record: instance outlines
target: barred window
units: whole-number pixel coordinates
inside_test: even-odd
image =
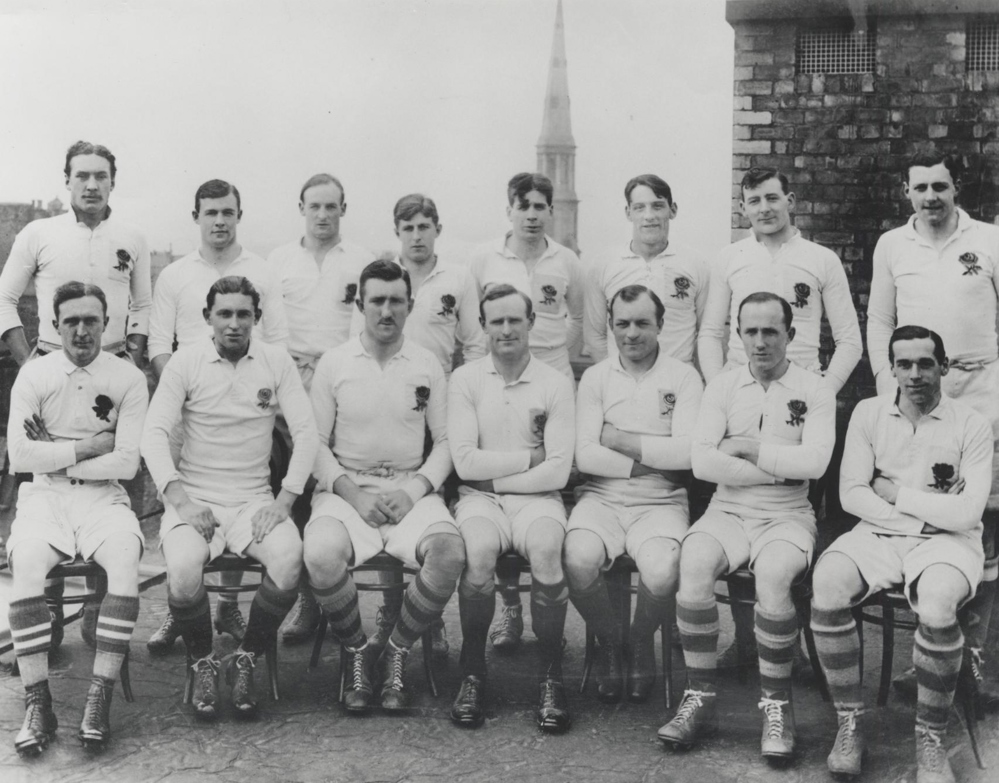
[[[969,20],[967,27],[966,42],[966,71],[999,71],[999,19],[994,18],[986,20]]]
[[[798,74],[819,73],[834,74],[873,73],[876,61],[876,31],[873,23],[869,23],[866,29],[854,29],[852,20],[848,19],[838,24],[799,30],[796,47],[796,65]]]

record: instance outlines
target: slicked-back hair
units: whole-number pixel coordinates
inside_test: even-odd
[[[526,206],[526,195],[532,191],[538,191],[544,196],[549,207],[553,205],[554,187],[552,181],[545,175],[541,173],[522,172],[516,175],[509,181],[507,189],[508,202],[512,207],[516,201],[520,207]]]
[[[107,304],[106,295],[100,287],[92,284],[87,284],[77,281],[70,281],[61,285],[56,289],[53,300],[53,308],[56,322],[59,318],[59,312],[61,304],[67,301],[91,296],[99,300],[104,316],[107,317]],[[77,153],[81,154],[92,154],[90,153]]]
[[[109,162],[110,172],[110,178],[113,185],[116,175],[116,158],[107,147],[82,140],[79,140],[69,147],[66,154],[64,169],[64,174],[68,178],[71,172],[71,161],[73,157],[80,155],[88,155],[92,154],[97,155],[105,159]]]
[[[739,306],[737,317],[737,323],[741,329],[741,313],[744,307],[748,304],[763,304],[769,302],[775,302],[779,303],[783,312],[783,319],[786,330],[790,330],[793,318],[793,313],[790,304],[783,298],[776,294],[769,292],[755,292],[743,299]]]
[[[212,311],[217,296],[231,294],[241,294],[251,298],[255,313],[259,315],[260,311],[260,294],[246,277],[230,275],[218,279],[209,289],[206,302],[208,311]]]
[[[945,349],[942,338],[934,331],[918,325],[907,325],[895,329],[890,338],[888,348],[889,364],[894,366],[894,346],[896,342],[921,339],[931,339],[934,347],[933,352],[934,357],[941,366],[946,360]]]
[[[200,216],[200,204],[202,199],[212,199],[223,198],[231,194],[235,196],[237,204],[237,212],[241,212],[241,201],[238,189],[233,185],[223,180],[217,179],[212,179],[202,184],[197,190],[195,196],[195,214]]]
[[[359,281],[359,296],[362,303],[364,302],[366,284],[368,280],[375,279],[390,282],[402,279],[406,285],[407,299],[412,299],[412,289],[410,275],[402,266],[391,261],[378,259],[368,264],[362,271]]]
[[[942,163],[947,169],[954,183],[958,183],[963,169],[962,161],[956,156],[935,150],[925,150],[914,154],[907,159],[901,173],[903,184],[908,184],[910,171],[914,167],[924,167],[929,168]]]
[[[300,194],[300,203],[304,204],[304,196],[306,191],[312,187],[331,184],[336,186],[340,193],[340,204],[342,205],[345,200],[345,192],[341,182],[337,177],[327,173],[319,173],[309,178],[302,187]]]
[[[435,203],[431,198],[419,193],[413,193],[405,196],[398,200],[393,211],[394,224],[397,228],[402,221],[408,221],[421,214],[430,219],[435,226],[439,226],[439,216]]]
[[[533,313],[533,303],[530,297],[510,284],[504,283],[489,286],[480,302],[480,318],[485,322],[485,317],[484,310],[486,302],[493,301],[510,296],[519,295],[525,303],[526,309],[526,316],[529,320]]]
[[[652,190],[655,196],[665,199],[670,206],[673,205],[671,188],[665,180],[654,174],[643,174],[630,179],[625,187],[624,192],[627,204],[630,206],[631,202],[631,194],[636,187],[641,186],[645,186]]]
[[[658,324],[662,324],[664,319],[665,308],[663,303],[656,293],[646,286],[639,284],[632,284],[622,288],[615,293],[608,304],[608,315],[613,322],[613,310],[615,302],[619,299],[624,302],[631,303],[635,301],[644,294],[649,296],[654,305],[656,314],[656,320]]]
[[[753,167],[746,172],[741,181],[740,193],[744,196],[746,190],[755,189],[765,182],[770,179],[777,178],[781,185],[782,191],[786,196],[790,191],[789,181],[785,174],[774,168],[760,167]]]

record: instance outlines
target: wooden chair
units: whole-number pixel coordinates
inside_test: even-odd
[[[382,552],[363,564],[351,568],[350,573],[354,576],[359,573],[372,572],[387,572],[391,575],[389,581],[367,582],[354,581],[358,592],[377,592],[384,593],[394,591],[401,593],[406,587],[405,576],[414,577],[418,570],[403,565],[398,559]],[[420,638],[423,649],[424,668],[428,686],[432,696],[437,698],[438,692],[433,670],[432,633],[428,627]],[[320,620],[316,633],[309,668],[315,668],[319,665],[322,648],[328,627],[328,623],[325,613],[321,613]],[[340,655],[339,702],[343,701],[347,675],[345,646],[340,644]]]

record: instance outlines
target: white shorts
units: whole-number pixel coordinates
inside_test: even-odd
[[[688,529],[685,538],[697,533],[704,533],[715,539],[723,549],[729,564],[729,573],[747,565],[752,571],[756,559],[763,548],[772,541],[786,541],[805,553],[807,561],[811,562],[817,533],[814,513],[810,508],[789,512],[780,512],[768,519],[743,518],[731,513],[709,506],[702,517]]]
[[[7,546],[8,555],[13,561],[13,553],[20,542],[26,540],[41,540],[65,556],[60,564],[72,562],[77,555],[88,561],[109,536],[119,533],[133,534],[140,541],[140,548],[144,543],[138,520],[131,509],[127,492],[116,482],[83,480],[37,474],[33,480],[20,486],[15,516]]]
[[[193,501],[210,508],[219,523],[209,544],[209,562],[227,551],[242,557],[254,539],[252,528],[252,519],[257,512],[273,503],[273,498],[268,495],[261,495],[241,504],[232,506],[224,506],[191,497]],[[161,519],[160,532],[161,547],[167,533],[176,527],[187,525],[170,503],[165,502],[165,509]],[[278,525],[290,525],[297,532],[292,521],[286,518]]]
[[[317,518],[330,517],[341,522],[348,532],[353,550],[352,566],[361,565],[383,551],[399,560],[409,568],[419,568],[418,546],[430,526],[443,523],[454,527],[454,521],[440,496],[433,492],[420,499],[398,524],[387,524],[374,528],[367,524],[350,504],[340,496],[317,489],[312,499],[312,512],[304,534]],[[403,473],[391,478],[382,478],[353,474],[349,476],[361,489],[374,493],[390,492],[400,488],[415,474]]]
[[[584,490],[577,492],[577,501],[569,518],[567,533],[576,530],[587,530],[598,536],[603,543],[607,554],[606,568],[617,558],[625,553],[635,560],[643,544],[654,538],[668,538],[681,543],[689,526],[689,511],[685,505],[675,504],[625,506],[623,500],[616,502],[606,495]]]
[[[856,566],[869,588],[862,600],[877,592],[901,584],[912,608],[916,609],[911,587],[927,567],[938,564],[950,565],[963,574],[969,583],[969,593],[965,602],[973,597],[983,574],[984,554],[979,540],[973,544],[966,538],[942,532],[928,537],[917,536],[879,535],[867,530],[851,530],[837,538],[820,556],[819,561],[832,551],[847,556]]]
[[[567,522],[564,504],[559,493],[555,492],[528,495],[485,493],[462,486],[458,489],[460,497],[455,511],[455,515],[459,529],[465,521],[478,517],[486,518],[497,528],[501,543],[501,554],[513,551],[524,557],[528,557],[526,544],[529,529],[537,519],[552,518],[565,529]]]

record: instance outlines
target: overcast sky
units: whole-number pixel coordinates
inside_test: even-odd
[[[557,0],[85,0],[0,0],[0,93],[2,101],[0,202],[67,199],[62,172],[64,150],[79,137],[105,144],[118,156],[119,172],[111,206],[145,231],[152,249],[192,250],[199,240],[190,216],[198,184],[215,176],[235,183],[242,193],[244,213],[239,236],[244,246],[262,254],[302,233],[297,201],[302,182],[317,171],[329,171],[343,180],[349,209],[341,225],[344,237],[378,250],[393,247],[391,208],[398,197],[419,190],[436,199],[445,229],[438,249],[457,255],[507,230],[505,183],[515,172],[534,169]],[[563,0],[580,216],[579,241],[585,258],[629,239],[623,213],[623,184],[636,173],[657,172],[670,182],[680,209],[674,228],[676,238],[710,255],[729,241],[733,33],[724,19],[724,0]]]

